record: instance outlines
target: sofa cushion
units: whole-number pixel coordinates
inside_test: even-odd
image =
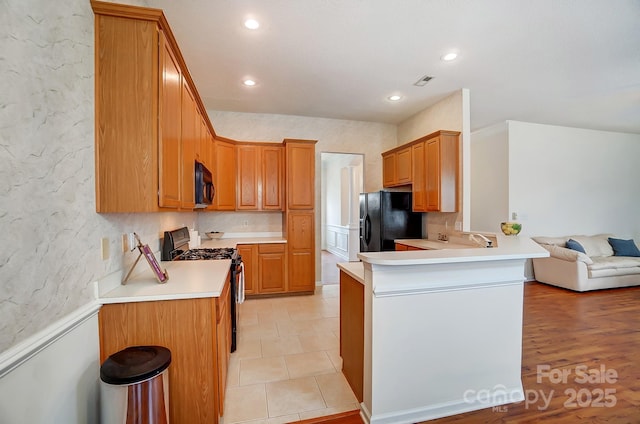
[[[592,257],[602,257],[613,256],[613,250],[611,246],[608,241],[609,235],[595,235],[593,236],[572,236],[571,238],[579,243],[584,249],[587,256]]]
[[[593,263],[588,265],[587,264],[589,278],[607,277],[621,275],[639,274],[639,281],[640,279],[640,258],[613,256],[609,257],[592,257]]]
[[[618,239],[609,237],[608,240],[614,252],[614,256],[636,257],[640,257],[640,251],[633,240],[634,239],[626,240]]]
[[[577,251],[583,253],[587,254],[581,244],[576,241],[572,239],[568,239],[566,243],[566,247],[569,249]]]

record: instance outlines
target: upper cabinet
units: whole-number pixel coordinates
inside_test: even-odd
[[[212,208],[210,209],[231,211],[236,209],[236,148],[235,143],[221,138],[217,138],[214,143],[214,157],[215,159],[212,171],[215,191]]]
[[[287,165],[286,182],[286,186],[287,208],[294,210],[305,210],[314,209],[315,193],[315,145],[316,141],[296,140],[285,140],[285,146],[286,156],[285,161]]]
[[[440,134],[425,141],[425,150],[426,158],[425,165],[426,207],[426,211],[453,212],[458,212],[459,158],[459,134],[454,134],[447,132],[440,132]]]
[[[411,146],[403,146],[381,154],[383,157],[383,187],[389,187],[410,184],[412,183],[412,150]]]
[[[284,186],[284,149],[282,145],[241,143],[237,145],[237,177],[237,210],[283,210]]]
[[[412,209],[416,212],[457,212],[459,208],[458,202],[459,194],[460,133],[453,131],[438,131],[391,150],[383,153],[383,186],[388,187],[407,184],[412,184]],[[405,173],[409,172],[410,178]]]
[[[205,117],[206,113],[168,24],[161,10],[144,8],[97,1],[91,1],[95,16],[95,118],[96,212],[149,212],[165,210],[192,210],[194,202],[194,161],[203,148],[197,145],[202,132],[198,117]],[[215,135],[208,121],[204,118],[210,136]]]

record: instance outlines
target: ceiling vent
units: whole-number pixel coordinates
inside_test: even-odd
[[[425,76],[421,78],[413,84],[416,86],[421,86],[419,87],[426,85],[429,81],[433,79],[434,77],[426,75]]]

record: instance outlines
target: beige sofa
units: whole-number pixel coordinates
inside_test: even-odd
[[[608,240],[609,237],[616,237],[609,234],[602,234],[591,236],[538,237],[531,238],[550,252],[550,257],[533,259],[534,274],[537,281],[581,292],[585,291],[621,287],[640,285],[640,257],[620,256],[614,256],[614,251]],[[577,241],[584,248],[585,253],[567,248],[566,243],[570,239]]]

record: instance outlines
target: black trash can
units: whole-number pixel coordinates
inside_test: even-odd
[[[106,359],[100,368],[101,386],[101,424],[167,424],[169,420],[169,393],[168,368],[171,362],[171,353],[169,349],[159,346],[132,346],[118,352]]]

